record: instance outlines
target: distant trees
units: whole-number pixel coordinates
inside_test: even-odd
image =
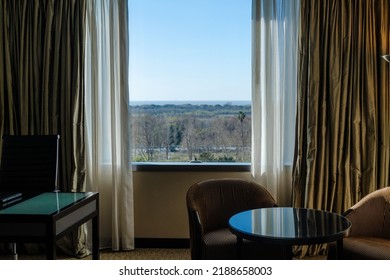
[[[240,121],[240,125],[239,134],[241,142],[239,147],[237,147],[237,151],[238,151],[237,155],[237,159],[238,161],[242,161],[243,159],[242,157],[244,153],[244,150],[247,144],[248,140],[248,136],[250,132],[250,130],[244,121],[245,121],[246,115],[243,111],[239,111],[238,114],[238,120]]]
[[[161,145],[162,135],[163,131],[162,127],[164,126],[162,119],[157,117],[157,116],[145,114],[141,114],[133,119],[133,139],[132,144],[136,147],[138,155],[140,156],[139,161],[154,161],[155,147]]]
[[[184,131],[185,127],[183,122],[178,118],[177,117],[172,119],[169,122],[169,133],[168,135],[169,139],[168,152],[176,152],[178,147],[181,145],[184,135]],[[168,158],[168,153],[167,155],[167,160]]]
[[[131,117],[133,129],[133,161],[187,161],[197,159],[204,161],[250,161],[250,149],[251,129],[250,106],[216,105],[204,105],[200,106],[196,105],[184,104],[186,105],[171,105],[167,106],[149,105],[143,109],[139,107],[135,111],[132,107],[133,116]]]

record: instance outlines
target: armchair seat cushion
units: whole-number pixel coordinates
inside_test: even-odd
[[[350,236],[352,237],[345,238],[343,242],[343,259],[363,259],[368,260],[366,259],[379,260],[390,259],[390,240],[388,239],[373,237],[360,237],[358,236],[354,237]]]
[[[241,256],[239,256],[237,245],[237,237],[228,229],[224,228],[224,229],[215,230],[204,235],[204,255],[205,253],[204,259],[219,260],[234,259],[238,259],[240,258],[248,260],[263,260],[284,259],[285,255],[284,248],[278,246],[263,244],[243,239],[243,246]]]
[[[215,230],[207,233],[204,235],[204,239],[203,241],[205,246],[204,255],[205,253],[204,259],[230,259],[234,256],[237,256],[236,237],[234,234],[233,235],[227,227],[223,229]],[[237,259],[237,257],[233,257],[233,259]]]

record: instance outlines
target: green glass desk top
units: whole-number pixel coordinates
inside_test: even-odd
[[[0,210],[0,215],[5,214],[32,215],[48,215],[56,213],[70,205],[71,205],[91,195],[91,192],[64,193],[58,192],[50,192],[46,193],[43,193],[28,199],[4,209]]]

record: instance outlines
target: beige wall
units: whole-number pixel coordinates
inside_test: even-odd
[[[135,238],[189,238],[187,213],[185,197],[188,189],[190,185],[198,181],[213,178],[224,178],[222,177],[251,179],[251,172],[149,172],[138,172],[133,172],[134,194]]]
[[[250,172],[203,172],[196,171],[186,172],[163,172],[141,171],[133,171],[134,203],[134,229],[136,238],[165,238],[182,239],[189,238],[187,210],[185,198],[188,188],[194,183],[203,180],[215,178],[239,178],[252,180],[252,176]],[[111,230],[112,216],[112,189],[109,182],[104,182],[104,186],[100,188],[100,239],[102,248],[111,248],[111,238],[112,234]],[[290,206],[291,190],[287,189],[279,193],[286,194],[282,197],[275,197],[280,206]],[[289,176],[286,175],[286,179],[291,180]]]

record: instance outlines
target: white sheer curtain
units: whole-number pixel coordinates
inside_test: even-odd
[[[253,0],[252,21],[253,42],[252,51],[252,161],[252,174],[256,180],[267,188],[277,201],[279,205],[291,206],[291,170],[294,151],[294,144],[296,103],[297,49],[297,42],[299,11],[299,0]]]
[[[129,44],[128,27],[128,12],[126,0],[103,0],[95,1],[91,0],[87,2],[86,27],[86,39],[85,84],[86,124],[87,176],[87,190],[98,191],[100,195],[100,211],[101,247],[116,250],[129,250],[134,248],[133,196],[129,141],[130,137],[128,85],[128,48]]]

